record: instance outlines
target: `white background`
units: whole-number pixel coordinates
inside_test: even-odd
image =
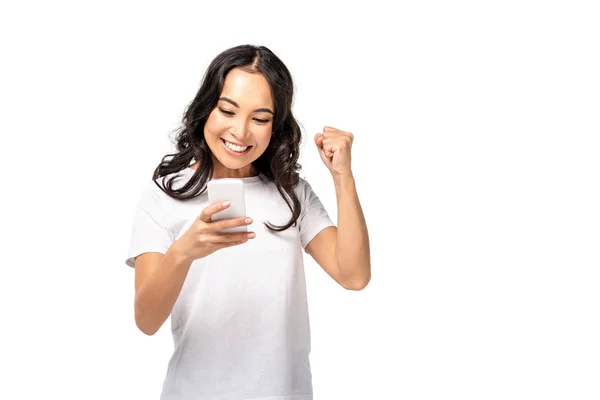
[[[334,219],[337,215],[333,184],[311,138],[327,124],[354,133],[353,168],[370,235],[373,273],[370,285],[361,292],[344,291],[309,258],[306,263],[313,342],[312,361],[315,399],[600,399],[600,145],[600,16],[589,1],[417,2],[395,4],[371,1],[353,7],[347,3],[229,2],[14,2],[0,6],[1,70],[0,78],[2,199],[0,399],[158,399],[172,347],[168,323],[152,338],[137,331],[133,316],[133,270],[124,264],[135,203],[161,157],[171,149],[170,135],[197,89],[209,61],[223,49],[246,43],[268,46],[290,67],[298,90],[293,109],[306,134],[302,149],[303,177],[309,180]]]

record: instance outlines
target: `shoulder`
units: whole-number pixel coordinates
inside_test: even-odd
[[[314,191],[313,187],[306,178],[299,177],[298,183],[296,185],[294,189],[300,200],[301,199],[307,199],[314,195]]]
[[[173,189],[177,189],[184,185],[192,176],[191,170],[184,169],[177,172],[174,172],[161,177],[157,178],[152,181],[153,185],[160,191],[164,193],[163,190],[168,183]]]
[[[310,185],[308,181],[304,178],[299,176],[297,184],[295,185],[294,189],[298,195],[299,195],[303,194],[306,190],[310,188]]]
[[[173,181],[172,186],[175,189],[182,186],[189,179],[191,174],[184,170],[177,172],[147,181],[142,187],[141,196],[141,201],[153,203],[158,206],[160,206],[166,202],[170,202],[174,200],[166,192],[166,185],[168,185],[170,181]]]

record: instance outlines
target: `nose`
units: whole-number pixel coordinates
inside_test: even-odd
[[[230,133],[238,140],[244,144],[246,139],[249,135],[249,131],[246,122],[243,118],[236,118],[232,123],[230,129]]]

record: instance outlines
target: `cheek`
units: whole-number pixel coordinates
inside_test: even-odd
[[[263,147],[267,147],[271,139],[272,133],[272,129],[269,125],[268,127],[260,127],[260,129],[256,130],[255,131],[255,136],[257,140]]]
[[[207,133],[217,134],[220,130],[224,129],[224,124],[225,126],[223,119],[218,112],[214,111],[212,111],[207,120],[205,124],[205,134],[207,130],[209,132]]]

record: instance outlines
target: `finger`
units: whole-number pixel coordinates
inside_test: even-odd
[[[209,240],[213,243],[217,244],[233,242],[242,241],[255,238],[255,232],[237,232],[235,233],[218,233],[208,236],[208,240]]]
[[[326,154],[325,150],[321,147],[318,148],[319,154],[323,162],[327,165],[329,162],[330,161]]]
[[[248,241],[246,240],[242,241],[240,241],[224,243],[217,245],[216,248],[217,250],[230,247],[236,246],[244,243]]]
[[[242,217],[238,218],[225,219],[218,221],[212,222],[210,225],[212,230],[217,231],[225,230],[226,229],[240,226],[249,225],[253,222],[253,219],[249,217]]]
[[[214,203],[206,207],[201,213],[198,218],[204,222],[206,223],[210,223],[212,215],[216,214],[216,213],[225,209],[230,206],[230,201],[228,201],[224,202]]]
[[[319,146],[322,144],[324,138],[322,134],[318,133],[314,136],[315,143]]]
[[[323,146],[322,147],[325,155],[329,158],[333,156],[333,154],[337,149],[337,148],[334,142],[332,145],[332,142],[328,140],[327,140],[323,142]]]

